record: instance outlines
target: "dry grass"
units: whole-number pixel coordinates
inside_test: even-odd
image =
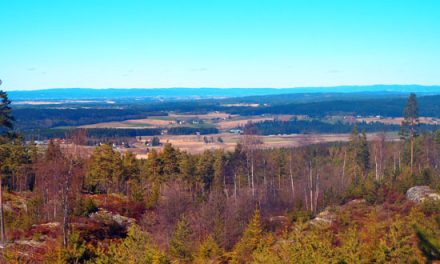
[[[223,149],[227,151],[233,151],[237,143],[242,139],[242,135],[227,133],[220,134],[210,135],[206,136],[214,139],[215,143],[204,143],[203,136],[190,135],[178,136],[174,136],[168,135],[160,137],[162,143],[169,143],[183,151],[186,151],[190,153],[200,153],[207,150]],[[266,136],[259,136],[259,137],[263,143],[257,147],[262,148],[270,148],[295,147],[313,144],[331,142],[344,142],[349,140],[351,134],[296,134],[294,135]],[[142,142],[138,142],[135,147],[128,150],[136,154],[138,158],[147,158],[147,148]],[[378,140],[378,134],[372,133],[367,135],[369,140]],[[398,140],[398,136],[390,134],[385,138],[389,141]],[[216,142],[216,141],[219,136],[223,139],[224,143]],[[162,147],[152,147],[160,151]],[[149,137],[143,137],[143,140],[147,138]]]

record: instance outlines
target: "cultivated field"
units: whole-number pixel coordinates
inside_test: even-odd
[[[182,126],[190,126],[194,127],[201,126],[208,126],[215,127],[222,131],[228,130],[243,126],[249,122],[260,122],[262,121],[278,119],[286,121],[292,118],[292,115],[264,116],[249,116],[244,117],[237,115],[232,115],[221,112],[212,112],[201,115],[193,115],[171,114],[167,116],[157,116],[140,119],[136,119],[117,122],[106,122],[80,126],[83,128],[117,128],[121,129],[126,128],[166,128]]]
[[[227,151],[233,151],[236,145],[245,136],[241,135],[228,133],[222,133],[213,135],[205,136],[209,139],[213,139],[214,143],[205,143],[202,136],[189,135],[179,136],[172,136],[168,135],[159,137],[162,143],[170,143],[174,146],[184,151],[191,153],[200,153],[207,150],[223,149]],[[291,135],[267,136],[257,136],[263,143],[256,146],[259,148],[272,148],[295,147],[319,143],[334,142],[344,142],[349,140],[351,134],[295,134]],[[134,148],[128,150],[137,154],[139,158],[146,157],[147,148],[160,150],[163,147],[146,147],[143,142],[151,137],[142,137],[142,140],[134,144]],[[399,137],[395,134],[386,134],[386,140],[389,141],[399,140]],[[367,134],[368,140],[377,140],[379,135],[380,134],[373,133]],[[222,143],[217,142],[218,137],[222,138],[224,142]]]

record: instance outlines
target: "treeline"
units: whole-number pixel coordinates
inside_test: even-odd
[[[417,106],[413,95],[405,110],[405,121],[402,127],[402,142],[388,142],[385,133],[373,141],[368,141],[365,131],[361,132],[355,127],[348,143],[319,144],[295,148],[261,149],[258,134],[243,134],[234,151],[207,150],[202,153],[192,154],[178,149],[167,143],[160,152],[152,150],[146,159],[138,159],[130,152],[122,153],[106,144],[94,148],[92,152],[76,144],[60,145],[52,140],[46,149],[38,149],[34,144],[26,144],[22,137],[12,134],[0,137],[0,168],[3,190],[7,190],[5,212],[0,222],[6,231],[1,241],[19,241],[10,245],[2,254],[4,261],[33,262],[34,254],[23,253],[22,242],[39,245],[51,236],[56,238],[38,248],[39,261],[52,263],[281,263],[293,260],[302,263],[421,263],[440,259],[439,234],[440,202],[424,203],[418,206],[406,200],[403,195],[411,186],[424,185],[440,191],[440,131],[419,135],[416,128]],[[126,230],[118,223],[124,219],[121,215],[132,218],[131,226]],[[323,210],[330,216],[326,225],[317,223]],[[108,209],[116,211],[120,214],[115,221],[107,213]],[[47,231],[48,224],[60,228]],[[43,225],[45,233],[35,229]],[[338,211],[337,205],[347,206]],[[104,214],[96,217],[97,211]]]
[[[58,138],[66,138],[66,135],[71,134],[75,134],[78,130],[83,130],[90,139],[123,138],[130,138],[142,136],[151,136],[160,135],[165,132],[171,135],[194,135],[199,132],[202,135],[215,134],[219,132],[217,128],[205,127],[195,128],[197,127],[173,127],[168,129],[162,128],[138,128],[140,129],[132,128],[133,129],[127,128],[120,129],[114,128],[89,128],[67,129],[36,129],[26,130],[22,133],[27,140],[42,140]]]
[[[337,114],[347,114],[367,116],[374,116],[378,115],[392,117],[400,117],[406,100],[402,98],[386,99],[375,98],[362,100],[358,99],[352,100],[347,99],[304,103],[285,103],[279,104],[277,100],[271,105],[271,97],[266,101],[260,107],[244,107],[236,106],[232,107],[222,106],[222,100],[213,99],[188,102],[187,101],[152,103],[144,105],[132,104],[122,104],[106,108],[96,105],[73,108],[69,106],[50,107],[40,106],[27,107],[22,106],[13,108],[16,121],[16,128],[22,130],[48,128],[67,126],[77,126],[101,122],[120,121],[124,120],[145,118],[149,116],[167,115],[169,111],[184,114],[203,114],[214,111],[221,111],[232,114],[247,115],[280,114],[308,115],[315,117],[320,117]],[[420,98],[420,116],[440,117],[440,96],[425,96]]]
[[[136,129],[132,129],[100,128],[89,128],[84,130],[86,131],[88,137],[95,138],[119,138],[130,137],[149,136],[160,135],[162,130],[158,128],[148,128]],[[75,133],[74,129],[71,133]]]
[[[100,122],[121,121],[131,119],[137,119],[146,118],[149,116],[164,116],[168,115],[166,112],[150,111],[133,107],[116,107],[112,108],[92,107],[80,107],[76,108],[62,107],[57,108],[35,107],[16,107],[14,110],[14,116],[16,120],[16,128],[22,130],[60,127],[65,126],[78,126]]]
[[[202,135],[212,134],[216,134],[220,132],[219,131],[217,128],[213,127],[172,127],[168,129],[168,134],[173,135],[189,135],[199,133]]]
[[[249,123],[245,125],[244,130],[255,131],[261,135],[295,134],[320,133],[350,133],[353,128],[352,124],[341,122],[331,123],[318,120],[291,120],[289,121],[273,120],[260,121],[262,122]],[[396,132],[400,131],[400,125],[391,125],[378,122],[372,122],[368,123],[364,122],[356,123],[356,125],[359,129],[368,132]],[[419,124],[419,131],[432,131],[440,128],[438,125]]]
[[[338,143],[297,148],[263,150],[258,148],[258,136],[244,135],[241,142],[233,152],[207,151],[200,154],[189,154],[166,144],[160,153],[152,150],[146,160],[139,160],[131,153],[121,154],[108,145],[97,146],[90,156],[83,155],[82,150],[73,146],[64,148],[52,142],[44,152],[40,152],[32,145],[25,145],[20,137],[1,144],[0,153],[2,161],[3,188],[15,192],[30,192],[32,198],[27,205],[27,212],[14,217],[5,217],[9,237],[18,235],[34,224],[83,218],[96,210],[92,202],[83,203],[84,192],[90,194],[118,194],[128,198],[131,204],[125,204],[122,213],[136,218],[139,227],[135,227],[121,243],[141,243],[132,248],[117,244],[101,249],[90,247],[95,242],[91,241],[83,258],[95,261],[108,258],[115,264],[119,254],[126,256],[144,251],[136,251],[139,247],[151,250],[148,259],[157,253],[164,259],[192,262],[201,257],[196,249],[207,243],[216,250],[215,257],[238,263],[246,263],[253,259],[261,259],[265,255],[256,255],[258,247],[263,246],[272,260],[279,258],[278,250],[282,250],[266,239],[270,238],[267,227],[262,227],[259,212],[245,229],[257,207],[264,219],[291,212],[292,222],[311,218],[328,206],[341,204],[356,198],[363,198],[370,204],[381,204],[391,197],[401,195],[410,187],[416,185],[429,185],[438,190],[440,186],[440,132],[416,138],[413,172],[411,168],[411,151],[409,143],[387,142],[385,137],[369,144],[365,135],[354,130],[349,144]],[[302,231],[288,234],[314,243],[312,233]],[[416,250],[408,239],[396,249]],[[348,256],[330,246],[327,251],[344,259]],[[411,259],[414,255],[395,252],[395,259]],[[355,231],[343,228],[345,222],[341,222],[343,230],[353,237]],[[320,240],[331,245],[334,241],[326,237]],[[382,250],[379,246],[373,250],[378,253]],[[407,228],[395,232],[410,232]],[[154,222],[146,221],[150,217],[154,217]],[[67,226],[65,232],[70,235],[70,230]],[[255,235],[263,240],[253,240]],[[214,257],[207,255],[204,260]],[[67,209],[68,217],[63,216]]]
[[[232,108],[228,111],[232,114],[250,115],[273,114],[282,114],[307,115],[315,117],[323,117],[329,115],[345,115],[349,114],[353,115],[372,116],[401,117],[406,100],[403,98],[394,98],[394,99],[344,100],[338,100],[304,103],[290,103],[275,105],[243,108]],[[436,117],[440,117],[440,96],[436,95],[434,96],[425,96],[419,98],[420,106],[419,113],[421,116]]]

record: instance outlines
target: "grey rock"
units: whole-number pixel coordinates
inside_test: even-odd
[[[440,194],[437,193],[428,186],[414,186],[409,189],[406,193],[406,198],[411,201],[418,203],[421,203],[426,200],[440,200]]]
[[[100,208],[97,212],[91,214],[89,217],[96,220],[110,220],[115,222],[119,225],[125,227],[127,227],[134,223],[135,223],[135,219],[120,215],[120,214],[110,212],[104,209]]]
[[[330,208],[326,208],[326,209],[318,214],[315,218],[310,221],[311,224],[316,225],[324,224],[331,225],[334,221],[336,218],[335,213],[330,210]]]

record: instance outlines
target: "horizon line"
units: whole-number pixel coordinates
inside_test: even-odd
[[[307,86],[285,87],[152,87],[148,88],[146,87],[124,87],[120,88],[112,87],[104,87],[106,88],[98,87],[54,87],[46,88],[28,89],[6,90],[2,90],[8,92],[27,92],[38,91],[61,90],[71,90],[75,89],[80,90],[80,89],[87,90],[142,90],[167,89],[223,89],[227,90],[234,89],[270,89],[274,90],[293,89],[326,89],[350,87],[354,88],[373,87],[388,86],[386,87],[396,86],[403,87],[416,86],[429,88],[440,87],[440,84],[433,85],[413,84],[369,84],[365,85],[345,85],[323,86]]]

